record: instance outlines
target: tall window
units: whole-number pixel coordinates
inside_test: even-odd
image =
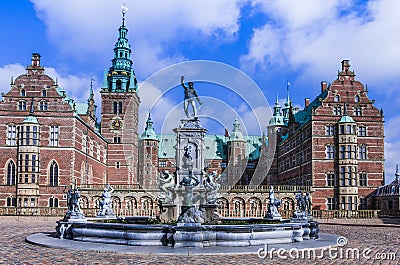
[[[23,111],[27,109],[27,102],[25,101],[19,101],[18,104],[18,109]]]
[[[358,136],[367,136],[366,127],[364,126],[360,126],[358,132]]]
[[[26,126],[25,129],[25,136],[26,134],[25,139],[25,145],[29,145],[30,143],[30,126]]]
[[[42,90],[42,97],[47,97],[47,90],[43,89],[45,90]]]
[[[343,166],[341,166],[340,169],[340,186],[344,186],[345,185],[346,171],[345,167]]]
[[[360,96],[356,95],[355,98],[355,102],[360,102]]]
[[[333,173],[327,173],[327,186],[335,186],[335,174]]]
[[[334,159],[335,153],[335,147],[331,145],[327,145],[329,146],[326,146],[326,158],[329,159]]]
[[[49,207],[57,207],[59,206],[59,202],[58,198],[49,198]]]
[[[329,136],[334,135],[334,125],[327,125],[326,127],[325,125],[326,131],[326,135],[331,135]]]
[[[118,102],[118,113],[121,114],[122,114],[122,102]]]
[[[58,169],[58,164],[54,161],[53,161],[50,166],[49,179],[49,185],[52,186],[58,186],[58,178],[59,174]]]
[[[8,145],[15,146],[16,144],[16,125],[8,125],[7,134],[6,144]]]
[[[348,210],[353,210],[353,199],[350,195],[348,198]]]
[[[346,146],[342,145],[341,147],[340,145],[340,157],[341,159],[345,159],[346,150]]]
[[[37,161],[37,157],[36,155],[32,155],[32,161],[31,159],[32,168],[32,172],[38,172],[38,168],[37,164],[38,165]],[[33,180],[32,182],[34,183],[35,181]]]
[[[357,116],[362,116],[362,108],[360,107],[355,107],[354,110],[354,115]]]
[[[348,175],[348,179],[347,177],[348,182],[348,186],[352,186],[353,183],[352,178],[353,175],[352,168],[351,166],[348,166],[348,173],[347,171]]]
[[[39,110],[42,111],[47,111],[48,109],[48,103],[45,101],[41,101],[39,104]]]
[[[36,126],[32,126],[32,145],[38,145],[38,139],[39,141],[38,132],[38,127]]]
[[[118,113],[118,102],[113,102],[113,113],[116,114]]]
[[[364,173],[359,173],[359,186],[368,186],[367,183],[368,182],[367,179],[367,173],[362,172]]]
[[[15,207],[16,205],[16,198],[12,197],[7,197],[6,206],[11,206]]]
[[[121,102],[115,102],[117,101],[113,102],[113,113],[116,114],[122,114],[123,103]]]
[[[358,153],[358,159],[367,159],[367,146],[365,145],[360,145],[358,148],[359,152]]]
[[[116,90],[122,90],[122,81],[121,80],[117,80],[116,83]]]
[[[352,151],[351,153],[351,145],[348,145],[347,148],[347,157],[348,159],[352,158],[351,155]]]
[[[24,96],[22,97],[26,96],[26,93],[25,89],[21,89],[20,92],[20,96]]]
[[[327,209],[330,210],[335,210],[335,198],[333,197],[329,198],[327,198]]]
[[[50,146],[58,146],[59,144],[59,127],[55,125],[51,126],[50,127]]]
[[[16,183],[16,167],[14,162],[12,161],[10,161],[7,166],[7,185],[15,185]]]

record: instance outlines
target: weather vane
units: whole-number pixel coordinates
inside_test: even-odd
[[[122,16],[123,24],[124,26],[125,19],[125,15],[128,10],[128,9],[125,4],[126,3],[123,3],[122,8]]]

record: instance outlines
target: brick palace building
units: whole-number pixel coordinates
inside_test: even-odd
[[[156,197],[141,190],[141,185],[155,187],[159,171],[166,170],[173,172],[175,168],[175,135],[158,135],[153,128],[153,123],[149,115],[144,131],[139,133],[138,116],[140,101],[137,91],[137,81],[132,67],[131,50],[127,37],[127,30],[123,17],[114,51],[112,65],[105,74],[101,92],[101,119],[97,120],[93,89],[89,87],[90,95],[86,103],[75,102],[66,91],[58,86],[57,81],[45,74],[45,69],[40,62],[41,56],[35,52],[25,73],[11,81],[11,89],[1,94],[0,111],[0,208],[43,208],[66,208],[65,187],[75,184],[82,188],[82,208],[94,208],[100,199],[101,189],[107,183],[117,187],[113,198],[115,211],[133,214],[152,214],[156,206]],[[344,60],[336,80],[328,86],[326,82],[321,82],[321,93],[311,102],[307,97],[303,110],[293,108],[289,95],[283,108],[276,102],[266,135],[246,136],[242,134],[239,122],[235,119],[231,133],[206,136],[204,151],[208,171],[216,170],[222,173],[222,179],[239,178],[236,187],[224,187],[220,201],[223,211],[235,211],[237,215],[261,215],[266,208],[269,186],[246,187],[255,176],[256,169],[271,159],[272,167],[261,175],[263,185],[277,185],[277,191],[283,200],[284,209],[294,209],[293,193],[300,188],[312,192],[313,209],[368,209],[374,204],[367,196],[384,183],[384,143],[383,112],[374,107],[374,101],[369,100],[367,87],[356,80],[348,60]],[[273,156],[266,155],[272,146],[276,147]],[[248,214],[252,208],[258,214]],[[243,172],[235,169],[243,167]]]

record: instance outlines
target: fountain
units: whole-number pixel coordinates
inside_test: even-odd
[[[135,246],[158,246],[171,249],[179,249],[187,247],[202,249],[209,247],[241,247],[300,242],[304,240],[311,240],[318,239],[319,235],[318,223],[313,221],[310,217],[311,201],[307,193],[304,197],[301,192],[296,196],[297,202],[297,208],[292,220],[284,220],[279,213],[280,201],[274,194],[272,185],[270,190],[268,211],[263,219],[259,220],[241,219],[241,223],[248,220],[247,224],[236,225],[232,224],[223,224],[224,220],[217,211],[217,203],[220,185],[218,171],[206,172],[204,165],[204,139],[207,129],[203,128],[198,117],[194,97],[201,104],[192,85],[185,87],[182,76],[181,80],[185,90],[185,111],[187,118],[181,120],[181,124],[173,130],[176,134],[176,172],[162,171],[159,176],[159,188],[160,192],[158,198],[160,212],[157,218],[159,223],[132,223],[126,222],[135,218],[122,218],[116,217],[111,208],[111,194],[114,190],[109,184],[105,187],[100,205],[100,210],[96,218],[86,218],[78,207],[79,191],[77,187],[68,190],[68,211],[63,220],[59,221],[56,229],[58,236],[65,243],[54,243],[49,245],[65,246],[67,239],[72,239],[74,243],[78,241]],[[191,116],[188,109],[189,105],[194,109]],[[145,216],[137,219],[148,221]]]

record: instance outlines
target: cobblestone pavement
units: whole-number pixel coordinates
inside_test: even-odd
[[[252,255],[227,255],[205,256],[192,256],[132,255],[113,253],[102,253],[86,251],[73,251],[40,247],[26,243],[25,239],[27,235],[37,232],[54,231],[55,223],[58,218],[32,217],[0,217],[0,264],[129,264],[183,264],[196,265],[219,264],[298,264],[400,264],[400,219],[394,219],[382,220],[378,219],[368,220],[319,220],[323,223],[333,223],[328,225],[320,224],[321,231],[345,236],[349,244],[336,250],[332,249],[330,254],[325,250],[323,259],[311,258],[301,259],[301,254],[299,259],[290,258],[288,253],[283,254],[287,259],[276,257],[259,258],[256,253]],[[365,253],[372,258],[368,260],[362,257],[362,251],[368,248],[372,250]],[[359,259],[353,257],[353,248],[358,248],[360,255]],[[379,257],[386,257],[386,259],[376,259]],[[321,251],[317,251],[316,255],[320,255]],[[298,255],[293,251],[291,255]],[[350,225],[355,223],[357,226]],[[345,225],[336,225],[341,223]]]

